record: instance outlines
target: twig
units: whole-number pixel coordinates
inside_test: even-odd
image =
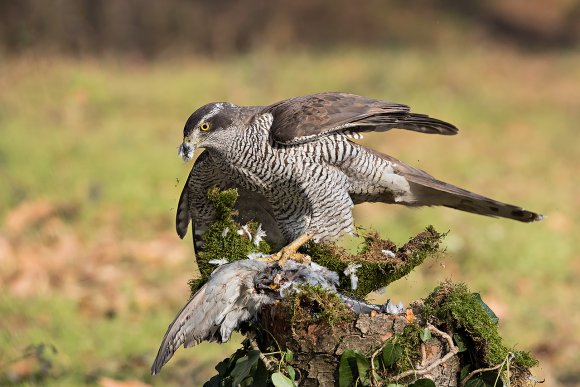
[[[468,380],[476,374],[485,372],[489,371],[493,371],[498,369],[503,366],[503,362],[501,363],[496,365],[496,366],[484,368],[477,369],[471,372],[470,372],[461,382],[462,387]]]
[[[421,368],[423,368],[425,367],[426,357],[426,348],[425,343],[421,343],[421,365],[420,363]]]
[[[412,370],[406,371],[394,377],[393,380],[397,381],[401,379],[412,375],[419,376],[424,375],[438,366],[444,363],[459,352],[458,348],[454,345],[451,337],[446,332],[441,331],[431,324],[428,324],[427,328],[433,333],[441,337],[446,340],[449,348],[449,352],[444,356],[436,360],[424,368],[419,370]]]
[[[266,369],[270,370],[272,365],[270,361],[266,356],[260,349],[255,338],[255,335],[251,335],[254,337],[248,337],[249,343],[251,348],[257,351],[258,351],[260,359],[266,368]]]
[[[268,330],[262,327],[260,329],[268,333],[275,343],[278,349],[278,351],[282,352],[282,349],[279,344],[277,340],[273,334]]]
[[[375,379],[375,372],[376,374],[374,361],[376,356],[380,353],[389,342],[389,340],[386,340],[371,356],[370,362],[371,364],[371,385],[378,385],[376,380]]]
[[[513,359],[514,355],[511,351],[508,354],[502,363],[496,365],[496,366],[484,368],[477,369],[471,372],[461,381],[461,386],[465,385],[466,382],[476,374],[485,372],[489,371],[500,370],[500,373],[503,367],[506,363],[507,362],[509,367],[509,362]],[[498,379],[496,378],[496,384]],[[498,374],[498,378],[499,378],[499,372]]]

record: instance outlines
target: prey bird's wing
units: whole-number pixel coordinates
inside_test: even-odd
[[[347,93],[327,92],[287,99],[266,107],[265,111],[271,113],[273,117],[273,122],[271,128],[271,135],[274,141],[287,145],[304,143],[312,140],[320,136],[331,134],[336,132],[351,133],[375,131],[387,131],[394,128],[405,129],[425,133],[433,134],[452,135],[457,133],[458,129],[451,124],[425,115],[411,112],[407,105],[381,101]]]
[[[157,374],[173,355],[178,348],[182,345],[186,348],[194,346],[203,341],[213,341],[224,342],[228,341],[233,331],[238,328],[239,324],[254,317],[263,304],[273,301],[269,297],[256,293],[254,286],[254,277],[265,270],[267,264],[258,260],[244,260],[224,265],[215,270],[208,281],[179,312],[173,322],[169,325],[151,369],[151,374]]]
[[[207,197],[208,190],[215,186],[221,189],[235,188],[238,192],[238,197],[235,208],[237,212],[236,221],[242,224],[252,220],[262,224],[262,229],[266,231],[268,242],[274,247],[282,247],[285,242],[273,213],[272,207],[263,195],[246,189],[229,178],[223,173],[213,160],[208,152],[204,150],[195,161],[179,199],[176,215],[176,230],[180,238],[184,238],[191,221],[195,252],[202,246],[202,235],[213,222],[216,214],[214,207],[209,201]]]
[[[191,331],[194,327],[188,321],[191,315],[195,310],[199,310],[204,299],[206,286],[203,286],[196,294],[179,312],[175,319],[169,326],[158,352],[151,369],[151,374],[157,374],[172,356],[179,347],[184,344],[186,337],[190,336]]]

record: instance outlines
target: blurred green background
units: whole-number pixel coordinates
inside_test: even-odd
[[[392,1],[222,1],[18,1],[0,0],[0,385],[198,385],[214,373],[213,366],[240,344],[239,336],[227,345],[207,344],[178,352],[159,376],[149,377],[149,368],[169,322],[188,297],[187,280],[196,273],[189,236],[182,242],[173,231],[174,209],[189,168],[176,156],[183,125],[192,110],[209,101],[230,101],[241,105],[268,104],[284,98],[320,91],[343,91],[409,104],[414,110],[455,123],[461,130],[457,137],[435,137],[400,131],[365,136],[364,143],[465,188],[546,214],[547,220],[533,225],[480,217],[443,208],[410,209],[376,204],[356,208],[356,222],[401,243],[430,224],[450,234],[446,240],[447,254],[400,281],[380,297],[409,302],[425,295],[444,278],[464,282],[481,295],[496,313],[507,345],[530,351],[542,361],[534,374],[551,386],[571,386],[580,384],[580,259],[578,250],[580,198],[578,185],[580,100],[580,2],[573,0],[546,2],[534,0],[450,2]]]

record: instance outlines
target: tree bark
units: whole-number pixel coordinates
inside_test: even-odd
[[[352,321],[339,322],[331,326],[327,323],[302,325],[289,323],[292,319],[287,309],[279,304],[274,304],[264,309],[261,318],[261,326],[269,331],[278,344],[285,350],[290,349],[294,354],[294,359],[290,363],[296,371],[298,386],[338,386],[338,371],[341,354],[348,349],[355,350],[370,359],[373,355],[378,356],[385,342],[396,334],[402,334],[407,325],[415,323],[415,314],[409,309],[406,315],[371,314],[373,315],[356,315]],[[421,361],[414,365],[416,372],[404,372],[407,376],[400,378],[403,373],[388,375],[388,383],[394,382],[405,385],[421,378],[428,378],[433,380],[437,386],[457,387],[460,369],[456,349],[449,335],[443,332],[448,338],[437,334],[415,349],[422,352]],[[261,344],[266,346],[275,343],[267,339]],[[446,359],[430,369],[436,363],[448,355]],[[383,385],[377,381],[373,381],[374,385]]]

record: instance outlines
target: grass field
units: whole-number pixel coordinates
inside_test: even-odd
[[[530,225],[475,216],[441,208],[411,209],[380,205],[364,205],[356,209],[357,224],[375,228],[400,243],[432,223],[439,231],[449,231],[446,257],[429,263],[388,290],[386,296],[407,302],[423,296],[439,282],[447,278],[467,283],[473,291],[478,291],[500,317],[501,331],[508,345],[531,351],[542,360],[536,376],[549,379],[548,385],[573,385],[580,380],[580,284],[580,259],[578,251],[580,204],[577,171],[580,161],[577,128],[580,117],[580,54],[575,52],[519,53],[500,47],[484,45],[478,48],[432,51],[409,49],[335,50],[324,53],[284,53],[260,52],[220,61],[185,58],[154,62],[32,57],[0,61],[0,297],[0,384],[76,385],[85,383],[112,386],[120,379],[127,385],[200,383],[213,374],[213,365],[238,345],[234,342],[225,346],[211,345],[180,352],[160,375],[151,379],[147,373],[166,327],[187,297],[187,279],[195,274],[189,238],[181,242],[172,230],[175,204],[190,167],[176,157],[184,121],[193,110],[208,101],[225,100],[240,104],[267,104],[286,97],[325,90],[344,91],[410,104],[415,110],[450,121],[461,129],[457,137],[437,137],[399,131],[365,136],[364,143],[465,188],[546,214],[546,221]],[[28,357],[26,347],[43,343],[56,347],[56,354],[47,346],[43,352]]]

